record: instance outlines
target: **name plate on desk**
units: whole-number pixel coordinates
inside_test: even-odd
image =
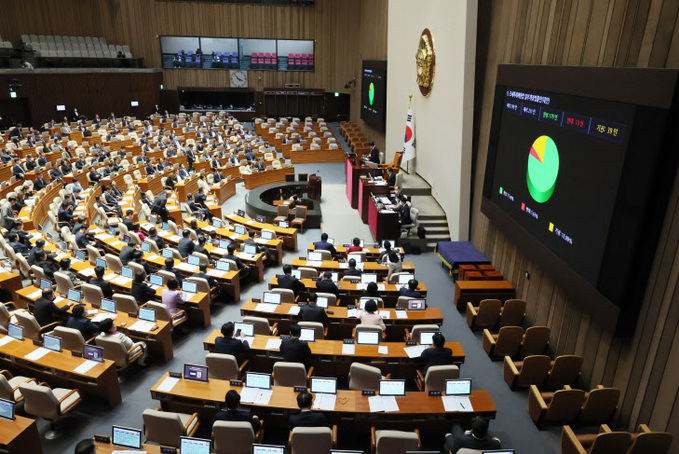
[[[169,377],[173,378],[177,378],[181,379],[182,377],[182,373],[180,372],[169,372]]]
[[[163,454],[177,454],[177,449],[172,447],[160,447],[160,453]]]
[[[442,392],[440,391],[429,391],[429,396],[442,396]]]
[[[294,388],[294,392],[303,392],[307,391],[307,388],[302,386],[295,386]]]
[[[259,298],[252,298],[252,301],[255,303],[260,303],[261,301],[261,299]]]
[[[344,339],[343,342],[343,344],[354,344],[354,340],[352,339]]]
[[[110,436],[102,435],[95,434],[94,436],[94,440],[98,442],[103,443],[110,444],[111,442]]]
[[[377,393],[373,390],[363,390],[362,393],[363,396],[375,396],[376,394]]]
[[[243,387],[243,382],[239,380],[230,380],[230,386],[239,387]]]
[[[407,344],[405,345],[417,345],[417,342],[412,340],[404,342]]]
[[[77,351],[73,351],[73,349],[71,352],[72,356],[77,357],[82,357],[82,352]]]

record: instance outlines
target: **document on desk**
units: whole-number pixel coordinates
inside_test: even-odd
[[[474,412],[472,405],[468,396],[442,396],[442,402],[444,406],[444,410],[447,412]]]
[[[364,263],[362,262],[356,264],[356,268],[360,270],[364,270]]]
[[[255,238],[254,241],[259,244],[265,244],[270,240],[268,240],[261,238]]]
[[[28,295],[28,298],[32,300],[35,300],[41,297],[42,293],[42,290],[40,289]]]
[[[180,242],[178,241],[182,238],[180,236],[176,235],[172,235],[167,238],[167,239],[172,242]]]
[[[298,315],[300,311],[300,306],[291,306],[287,314]]]
[[[99,363],[95,361],[89,360],[84,360],[81,364],[74,369],[73,372],[80,374],[85,374],[91,369]]]
[[[246,403],[252,403],[262,405],[268,405],[273,392],[273,390],[268,389],[268,390],[256,388],[243,387],[240,394],[241,402]]]
[[[150,223],[144,223],[140,225],[143,229],[148,231],[149,230],[154,227],[155,227],[155,225]]]
[[[68,257],[68,254],[62,253],[60,253],[56,255],[54,259],[58,262],[62,259]]]
[[[379,310],[378,313],[381,319],[390,319],[390,311],[384,310]]]
[[[90,276],[94,275],[94,268],[86,268],[79,272],[81,274],[85,276]]]
[[[122,241],[119,240],[109,243],[110,246],[114,246],[115,247],[120,245],[124,245],[125,243]]]
[[[41,358],[51,351],[51,350],[47,349],[43,347],[40,347],[25,355],[24,358],[28,360],[35,361]]]
[[[179,381],[179,378],[171,377],[166,377],[163,381],[158,387],[157,389],[158,391],[167,392],[171,391],[174,387]]]
[[[355,344],[343,344],[342,347],[342,354],[345,355],[354,355],[355,353]]]
[[[105,241],[110,239],[113,238],[111,235],[104,233],[102,233],[95,236],[95,238],[99,240]]]
[[[264,303],[260,303],[256,306],[255,310],[259,312],[264,312],[271,313],[275,312],[275,311],[278,306],[277,304]]]
[[[348,309],[347,312],[347,318],[359,318],[360,314],[360,311],[357,309]]]
[[[406,319],[408,318],[407,311],[405,310],[396,310],[395,313],[397,319]]]
[[[0,339],[0,347],[5,345],[15,339],[8,335],[5,335],[4,337]]]
[[[117,316],[117,314],[103,312],[99,312],[95,317],[93,317],[91,321],[96,323],[102,321],[106,319],[110,319],[114,320]]]
[[[344,262],[345,263],[339,263],[339,269],[348,269],[349,266],[348,263]]]
[[[305,266],[310,267],[321,267],[322,265],[322,261],[315,261],[307,260]]]
[[[386,285],[384,284],[377,284],[378,288],[378,291],[386,291]]]
[[[367,285],[369,284],[363,283],[356,283],[355,286],[356,286],[356,290],[360,290],[363,291],[367,290]]]
[[[382,209],[384,210],[380,210],[380,214],[391,214],[396,212],[394,210]]]
[[[132,282],[132,279],[128,278],[124,276],[119,276],[117,277],[110,282],[112,282],[118,285],[124,286]]]
[[[199,267],[195,265],[191,265],[187,263],[183,262],[182,262],[174,266],[176,267],[174,268],[179,269],[188,272],[193,273],[197,272],[199,269]]]
[[[213,226],[205,226],[207,227],[202,227],[201,230],[210,232],[215,231],[216,231],[216,228]]]
[[[225,255],[229,252],[225,249],[221,248],[217,247],[218,248],[214,248],[212,251],[213,254],[221,255]]]
[[[387,355],[389,354],[388,350],[388,346],[384,346],[380,345],[382,346],[378,346],[378,354]]]
[[[226,273],[226,272],[219,270],[215,269],[211,269],[205,274],[208,274],[210,276],[219,278],[223,277]]]
[[[134,331],[146,333],[150,332],[154,325],[154,323],[149,321],[142,321],[140,320],[131,325],[128,329]]]
[[[328,394],[316,393],[314,399],[312,408],[314,409],[328,411],[334,411],[336,402],[336,394]]]
[[[399,408],[395,396],[372,396],[368,398],[370,410],[372,412],[390,412],[399,411]]]
[[[111,273],[104,276],[104,280],[109,281],[111,281],[115,279],[118,275],[114,273]]]
[[[405,351],[409,358],[416,358],[420,357],[422,353],[427,347],[426,345],[416,345],[418,346],[414,346],[404,347],[404,351]]]
[[[279,350],[282,342],[283,341],[279,338],[275,338],[273,339],[269,339],[267,342],[265,349],[270,350]]]
[[[154,261],[160,258],[160,256],[156,254],[150,254],[146,259],[150,261]]]

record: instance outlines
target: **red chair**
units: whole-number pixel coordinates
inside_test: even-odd
[[[307,57],[307,54],[301,54],[301,58],[304,59],[308,58]]]
[[[267,53],[264,54],[265,59],[266,58],[270,58],[271,56],[271,54],[267,52]]]

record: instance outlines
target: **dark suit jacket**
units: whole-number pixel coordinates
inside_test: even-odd
[[[404,287],[399,289],[399,295],[402,296],[410,297],[415,298],[422,298],[422,297],[421,293],[417,291],[413,291],[406,287]]]
[[[124,246],[123,246],[120,252],[119,257],[123,265],[127,265],[132,259],[133,254],[135,250],[135,249],[127,245],[126,245]]]
[[[295,277],[291,275],[283,275],[278,277],[278,285],[280,288],[289,289],[293,291],[296,297],[300,292],[305,290],[304,284]]]
[[[123,219],[123,224],[129,229],[127,230],[132,230],[134,225],[134,222],[130,219],[126,217],[124,218]]]
[[[329,426],[327,418],[324,413],[309,411],[302,411],[298,414],[290,415],[289,420],[290,428],[292,429],[296,427],[327,427]]]
[[[233,338],[227,339],[222,336],[220,336],[215,339],[215,353],[229,354],[234,356],[238,359],[241,353],[245,352],[249,350],[249,345],[247,341],[237,338]]]
[[[328,317],[324,309],[314,304],[314,305],[309,304],[300,308],[299,320],[304,321],[319,322],[325,325],[328,321]]]
[[[362,271],[356,268],[349,268],[345,270],[344,269],[343,275],[346,276],[360,276],[362,275]]]
[[[145,282],[137,283],[133,281],[131,288],[131,296],[133,296],[139,305],[143,304],[147,302],[154,296],[156,292]]]
[[[99,279],[95,276],[92,276],[89,282],[89,284],[98,286],[102,289],[104,297],[111,298],[113,294],[113,290],[111,284],[107,281],[103,279]]]
[[[327,250],[331,252],[333,256],[336,255],[336,250],[333,244],[330,243],[326,241],[319,241],[315,243],[314,242],[315,249],[318,250]]]
[[[387,181],[388,186],[395,186],[396,180],[396,174],[393,174],[392,172],[392,174],[388,176]]]
[[[323,293],[331,293],[337,295],[339,292],[337,285],[331,280],[322,279],[322,280],[316,282],[316,291]]]
[[[220,421],[247,421],[251,423],[254,431],[257,432],[261,427],[261,422],[253,417],[248,409],[242,408],[238,408],[234,410],[228,409],[221,410],[217,413],[213,422]]]
[[[86,341],[91,338],[100,333],[101,331],[98,325],[85,317],[79,318],[72,316],[70,316],[66,325],[69,329],[70,328],[78,329],[81,333]]]
[[[43,297],[41,297],[34,302],[33,314],[40,326],[44,326],[57,320],[55,316],[59,314],[66,314],[68,310],[68,305],[60,309],[54,303],[54,302]]]
[[[181,238],[178,243],[177,249],[180,254],[184,258],[191,254],[194,251],[195,245],[190,238]]]
[[[445,365],[452,364],[452,349],[445,347],[439,348],[433,347],[435,348],[428,348],[423,351],[420,358],[425,364],[422,370],[424,374],[430,366]]]
[[[311,356],[311,351],[307,343],[297,338],[289,338],[283,340],[280,347],[280,351],[283,357],[284,361],[291,362],[298,362],[306,365]]]
[[[459,449],[466,448],[473,449],[482,451],[487,450],[496,450],[501,448],[500,441],[489,436],[483,439],[478,439],[473,436],[470,431],[465,431],[456,423],[451,430],[452,434],[446,437],[445,443],[444,447],[456,453]]]

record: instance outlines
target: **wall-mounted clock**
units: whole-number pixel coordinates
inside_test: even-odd
[[[235,88],[248,88],[248,72],[243,70],[230,70],[230,87]]]
[[[433,37],[429,29],[425,28],[420,37],[418,48],[416,55],[417,73],[417,83],[423,96],[428,96],[432,89],[435,69],[435,54]]]

